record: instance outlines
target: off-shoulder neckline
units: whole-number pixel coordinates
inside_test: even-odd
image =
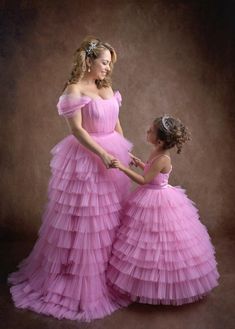
[[[58,98],[61,98],[67,96],[77,98],[86,98],[92,101],[98,101],[96,100],[107,101],[112,99],[117,95],[115,94],[121,93],[117,90],[115,91],[114,91],[112,96],[108,98],[96,97],[98,98],[93,98],[87,95],[82,95],[82,96],[70,93],[68,94],[63,94]]]

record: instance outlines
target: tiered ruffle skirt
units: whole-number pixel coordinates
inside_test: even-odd
[[[118,301],[114,301],[106,285],[106,270],[117,228],[120,222],[120,210],[129,190],[129,180],[118,170],[106,168],[98,157],[86,149],[73,136],[69,136],[52,149],[53,158],[51,162],[52,176],[49,183],[48,193],[49,199],[43,218],[43,222],[39,232],[39,237],[30,256],[19,265],[19,271],[11,274],[8,281],[12,284],[11,290],[12,296],[16,306],[59,318],[75,319],[88,321],[92,319],[101,318],[111,313],[119,307]],[[114,132],[108,135],[97,135],[93,138],[109,152],[128,165],[129,159],[128,151],[131,147],[130,143],[117,133]]]
[[[215,251],[205,226],[200,222],[197,209],[181,188],[168,186],[168,188],[156,189],[141,187],[136,190],[124,208],[122,222],[114,245],[107,276],[109,284],[115,289],[127,295],[133,301],[152,304],[164,304],[179,305],[196,301],[205,295],[218,284],[219,275],[216,268]]]

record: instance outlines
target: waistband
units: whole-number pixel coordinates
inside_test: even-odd
[[[143,188],[157,190],[161,190],[169,188],[173,188],[172,187],[170,184],[166,184],[162,186],[154,184],[145,184],[147,185],[142,185]]]
[[[115,134],[115,131],[107,132],[91,132],[87,131],[89,135],[94,136],[106,136],[110,135]]]

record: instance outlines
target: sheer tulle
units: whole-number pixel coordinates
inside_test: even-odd
[[[205,226],[200,222],[197,209],[192,201],[186,195],[184,190],[179,187],[171,187],[168,183],[169,174],[159,174],[149,185],[138,188],[130,197],[123,211],[122,223],[119,229],[117,238],[114,244],[107,275],[110,286],[134,301],[143,303],[156,304],[179,305],[196,301],[205,295],[218,284],[219,275],[216,268],[215,251]],[[146,170],[151,167],[147,165]]]
[[[19,271],[9,276],[9,282],[13,285],[11,291],[16,307],[30,309],[36,312],[54,316],[59,319],[63,318],[89,321],[96,318],[100,318],[111,313],[125,303],[124,299],[119,301],[119,294],[108,289],[106,283],[106,272],[116,231],[120,221],[120,211],[129,191],[130,182],[122,173],[114,169],[106,169],[100,158],[81,145],[74,136],[70,135],[63,140],[52,149],[51,169],[52,173],[48,189],[48,196],[49,200],[44,213],[42,225],[39,231],[39,237],[30,256],[19,265]],[[131,143],[114,130],[118,114],[118,107],[121,101],[120,93],[115,93],[114,97],[108,100],[95,102],[87,97],[80,98],[71,96],[61,96],[59,104],[59,113],[67,117],[71,117],[79,110],[83,111],[83,123],[91,128],[90,134],[106,151],[128,164],[130,160],[128,152],[131,148]],[[96,117],[99,110],[103,114],[107,111],[107,116]]]

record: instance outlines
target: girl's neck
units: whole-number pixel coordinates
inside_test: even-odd
[[[165,149],[164,151],[161,146],[155,145],[154,150],[152,152],[153,154],[158,155],[164,153]]]
[[[157,146],[156,145],[150,156],[150,158],[151,158],[162,155],[168,155],[168,156],[170,155],[168,150],[165,150],[160,147],[160,148]]]

